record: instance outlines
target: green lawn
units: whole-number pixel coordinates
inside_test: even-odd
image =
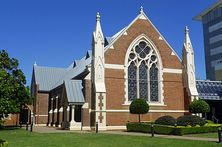
[[[205,133],[201,134],[197,134],[185,135],[186,136],[200,137],[205,138],[218,138],[218,133]]]
[[[14,130],[0,130],[0,138],[8,140],[9,144],[9,147],[52,147],[50,146],[57,147],[101,147],[135,147],[141,146],[158,147],[162,146],[167,147],[167,146],[172,147],[183,147],[195,146],[195,147],[199,146],[201,147],[218,146],[218,144],[214,142],[200,141],[190,141],[186,140],[170,139],[158,138],[156,137],[152,138],[148,136],[127,136],[117,135],[105,134],[99,133],[101,134],[89,133],[53,133],[49,134],[33,133],[20,129],[16,129]]]

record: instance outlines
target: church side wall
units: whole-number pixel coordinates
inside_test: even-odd
[[[82,120],[83,126],[90,126],[90,119],[91,115],[89,111],[91,107],[91,95],[92,91],[91,93],[92,87],[91,89],[92,85],[91,80],[85,80],[83,81],[84,85],[83,83],[84,90],[85,104],[83,105],[82,118],[83,116]]]
[[[35,124],[39,124],[44,125],[42,124],[46,125],[48,122],[48,104],[49,94],[47,93],[37,92],[37,93],[34,106],[35,122]]]

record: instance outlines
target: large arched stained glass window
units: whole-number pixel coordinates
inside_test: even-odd
[[[158,62],[157,57],[155,52],[150,45],[146,41],[142,40],[135,44],[134,46],[131,50],[129,54],[128,61],[128,68],[127,72],[128,77],[127,82],[128,80],[128,100],[131,101],[137,98],[141,98],[147,100],[145,101],[154,102],[159,102],[159,93],[158,95],[159,87],[159,80],[158,76],[159,76]]]
[[[139,97],[143,99],[148,100],[148,87],[147,83],[148,85],[147,72],[148,72],[147,67],[145,63],[145,61],[142,61],[139,67]]]
[[[150,69],[150,101],[158,102],[158,70],[155,64],[153,64]]]
[[[131,62],[128,68],[128,74],[129,72],[128,76],[128,80],[129,78],[128,83],[128,88],[129,90],[128,89],[129,100],[132,101],[136,96],[137,98],[137,79],[136,81],[137,73],[137,68],[134,62]]]

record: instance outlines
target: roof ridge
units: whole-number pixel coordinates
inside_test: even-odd
[[[65,68],[60,67],[56,67],[48,66],[40,66],[37,65],[33,67],[41,68],[45,68],[56,69],[60,69],[67,70],[67,68],[63,67]]]

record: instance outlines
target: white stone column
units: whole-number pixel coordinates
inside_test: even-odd
[[[61,127],[61,123],[63,122],[63,113],[64,115],[63,111],[64,111],[62,106],[61,106],[58,112],[59,114],[59,120],[58,118],[59,122],[58,126]]]
[[[70,126],[70,130],[81,130],[81,122],[77,122],[74,120],[75,116],[75,105],[71,105],[71,117]]]
[[[49,126],[53,125],[53,98],[51,98],[50,108],[49,115]]]
[[[66,120],[68,122],[69,122],[70,116],[70,106],[67,106],[66,113],[65,121]]]
[[[74,117],[75,115],[75,105],[72,105],[71,108],[71,119],[70,124],[73,123],[75,123]]]

